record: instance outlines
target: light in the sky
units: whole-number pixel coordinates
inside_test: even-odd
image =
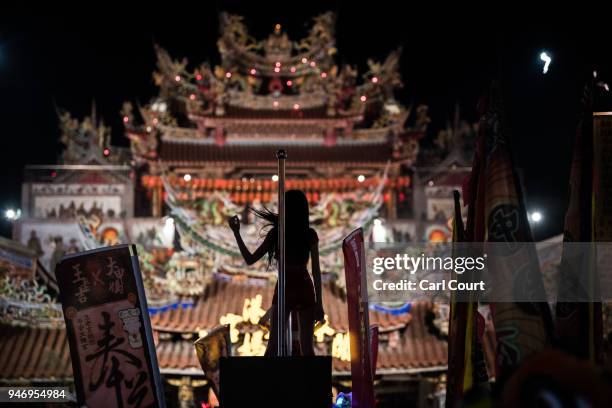
[[[21,215],[21,210],[19,209],[7,209],[5,212],[5,218],[10,221],[13,221],[19,219]]]
[[[530,221],[531,221],[534,223],[539,223],[542,221],[543,217],[542,213],[539,211],[533,211],[529,216]]]
[[[543,70],[543,74],[545,74],[548,72],[550,63],[551,63],[552,59],[546,52],[542,52],[540,55],[540,59],[544,62]]]

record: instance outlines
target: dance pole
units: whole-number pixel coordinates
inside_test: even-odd
[[[278,167],[278,214],[279,218],[278,227],[278,248],[279,252],[278,263],[278,269],[279,275],[278,279],[277,302],[278,313],[277,314],[277,355],[284,357],[288,355],[288,350],[287,346],[288,338],[288,334],[286,326],[287,321],[286,316],[285,267],[285,161],[287,157],[286,151],[281,149],[277,151]]]

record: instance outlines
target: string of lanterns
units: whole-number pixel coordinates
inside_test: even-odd
[[[277,179],[274,175],[271,179],[261,179],[249,178],[235,179],[213,178],[197,178],[185,173],[182,177],[169,178],[170,183],[178,187],[210,192],[219,191],[240,191],[275,192],[277,188]],[[378,186],[380,182],[379,177],[367,178],[361,175],[355,178],[348,177],[325,179],[287,179],[285,183],[286,189],[298,189],[306,191],[327,192],[351,192],[357,189],[369,188]],[[395,189],[402,190],[410,186],[411,180],[409,176],[401,176],[396,178],[388,178],[385,183],[385,189]],[[158,176],[142,175],[142,186],[149,189],[163,186],[162,178]]]

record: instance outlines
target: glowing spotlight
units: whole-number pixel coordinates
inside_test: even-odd
[[[534,211],[530,214],[529,215],[529,220],[534,223],[539,223],[543,220],[543,216],[541,212],[539,211]]]
[[[551,63],[552,59],[546,52],[542,52],[540,55],[540,59],[544,62],[543,70],[543,74],[545,74],[548,72],[550,63]]]
[[[5,218],[10,221],[14,221],[20,218],[21,216],[21,210],[19,209],[7,209],[5,212]]]

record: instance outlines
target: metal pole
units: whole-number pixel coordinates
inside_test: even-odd
[[[287,157],[286,151],[281,149],[277,151],[278,167],[278,213],[279,217],[278,228],[278,270],[279,274],[277,292],[277,306],[278,310],[277,317],[277,356],[287,356],[287,342],[288,338],[286,324],[287,321],[286,316],[285,267],[285,161]]]

